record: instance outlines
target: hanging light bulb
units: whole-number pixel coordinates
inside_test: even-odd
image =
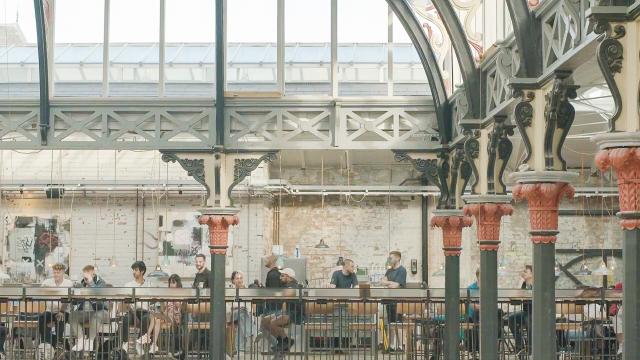
[[[111,268],[115,268],[117,267],[117,263],[115,257],[111,257],[110,262],[109,260],[109,265]]]
[[[593,271],[592,274],[598,276],[607,276],[610,274],[608,269],[603,259],[601,262],[598,268]]]
[[[586,263],[583,262],[580,268],[574,275],[579,276],[588,276],[592,274],[592,273],[589,269]]]
[[[609,262],[609,271],[612,273],[610,274],[614,274],[617,267],[617,266],[616,262],[615,257],[611,257],[611,260]]]
[[[432,274],[433,277],[444,277],[445,275],[444,264],[441,264],[439,268],[435,271]]]

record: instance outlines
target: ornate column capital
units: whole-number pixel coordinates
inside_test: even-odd
[[[228,243],[228,238],[229,226],[238,225],[239,223],[239,217],[235,214],[239,213],[239,209],[231,208],[214,208],[201,210],[202,215],[198,218],[200,225],[207,225],[209,230],[209,246],[211,255],[218,254],[226,255]]]
[[[498,251],[500,240],[499,236],[501,223],[501,218],[506,215],[512,215],[513,211],[513,207],[507,203],[475,203],[464,206],[464,215],[475,217],[477,225],[477,235],[479,247],[481,251]]]
[[[462,248],[461,246],[462,240],[462,228],[471,226],[473,222],[472,218],[463,214],[459,211],[442,211],[441,215],[437,214],[432,217],[431,222],[431,228],[437,227],[441,228],[443,233],[443,250],[445,256],[460,256]]]
[[[533,244],[541,244],[555,243],[557,239],[556,236],[558,232],[558,215],[559,203],[565,195],[568,199],[573,198],[574,192],[573,186],[565,182],[560,182],[546,183],[539,182],[535,183],[519,183],[513,189],[513,197],[517,200],[527,200],[528,204],[532,239]]]
[[[640,147],[626,147],[624,148],[615,148],[602,150],[596,155],[595,162],[598,168],[603,171],[608,171],[611,167],[615,171],[618,179],[621,225],[624,229],[631,230],[640,228],[640,218],[628,215],[640,212]]]

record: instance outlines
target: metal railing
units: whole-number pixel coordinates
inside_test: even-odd
[[[224,330],[226,335],[225,350],[230,359],[298,358],[303,359],[444,359],[444,291],[440,289],[363,289],[226,289],[226,323],[213,330]],[[7,359],[74,359],[122,359],[126,353],[129,359],[185,359],[208,358],[210,306],[208,300],[208,290],[153,288],[136,289],[122,288],[80,289],[0,288],[0,344]],[[615,359],[619,344],[615,334],[622,328],[614,309],[620,305],[621,293],[612,291],[557,290],[555,345],[559,359]],[[524,290],[499,290],[499,307],[489,313],[499,317],[498,325],[499,359],[526,359],[529,351],[531,328],[531,292]],[[479,326],[482,312],[476,291],[461,290],[459,343],[461,359],[479,359]]]

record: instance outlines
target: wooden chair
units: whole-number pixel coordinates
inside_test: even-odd
[[[557,342],[560,352],[564,352],[571,351],[567,336],[568,332],[576,332],[581,333],[583,328],[583,323],[584,305],[580,305],[575,303],[564,302],[556,303],[556,318],[557,318],[555,327],[556,331]]]
[[[352,340],[355,339],[354,343],[357,347],[361,347],[360,336],[362,332],[370,334],[371,343],[370,347],[374,356],[377,356],[378,332],[378,303],[358,302],[347,304],[347,314],[349,318],[348,331]]]
[[[323,303],[309,302],[304,304],[305,321],[304,324],[304,339],[307,349],[311,349],[311,345],[309,342],[310,337],[318,337],[324,340],[320,346],[320,347],[324,347],[327,345],[332,348],[333,346],[332,339],[340,334],[336,334],[336,330],[334,319],[335,311],[340,308],[335,307],[333,303]]]
[[[415,358],[417,354],[415,354],[416,346],[415,340],[415,335],[417,331],[419,322],[425,319],[425,315],[427,311],[427,304],[424,302],[414,302],[412,303],[399,303],[397,306],[397,313],[402,315],[400,322],[390,324],[390,329],[395,332],[398,339],[403,338],[405,349],[405,354],[407,359]]]

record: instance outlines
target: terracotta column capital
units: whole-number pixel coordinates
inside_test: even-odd
[[[239,224],[239,218],[235,215],[226,215],[206,214],[199,217],[199,223],[203,225],[207,225],[209,230],[209,245],[211,254],[219,254],[226,255],[228,243],[228,238],[229,226],[231,226]]]
[[[541,244],[555,243],[557,239],[556,236],[558,232],[558,215],[559,203],[565,195],[568,199],[573,198],[574,192],[574,188],[569,183],[563,182],[546,183],[538,182],[536,183],[523,183],[516,185],[513,189],[513,197],[517,200],[528,200],[528,205],[532,239],[533,244]]]
[[[474,216],[477,224],[477,231],[478,243],[481,251],[497,251],[500,243],[499,233],[500,233],[501,218],[506,215],[512,215],[513,211],[513,207],[509,204],[505,203],[476,203],[474,204],[469,204],[464,207],[464,214],[468,216]]]
[[[623,148],[617,148],[605,149],[598,152],[595,159],[595,163],[600,170],[606,171],[612,168],[616,173],[618,181],[620,208],[622,215],[636,213],[640,212],[640,148],[636,147],[625,147]],[[640,219],[636,216],[621,216],[620,224],[624,229],[631,230],[640,228]]]
[[[443,233],[443,250],[445,256],[460,256],[462,248],[461,249],[462,237],[462,230],[464,227],[468,227],[472,225],[473,221],[471,217],[462,215],[453,215],[441,216],[437,215],[432,217],[431,222],[431,228],[437,227],[441,228]]]

